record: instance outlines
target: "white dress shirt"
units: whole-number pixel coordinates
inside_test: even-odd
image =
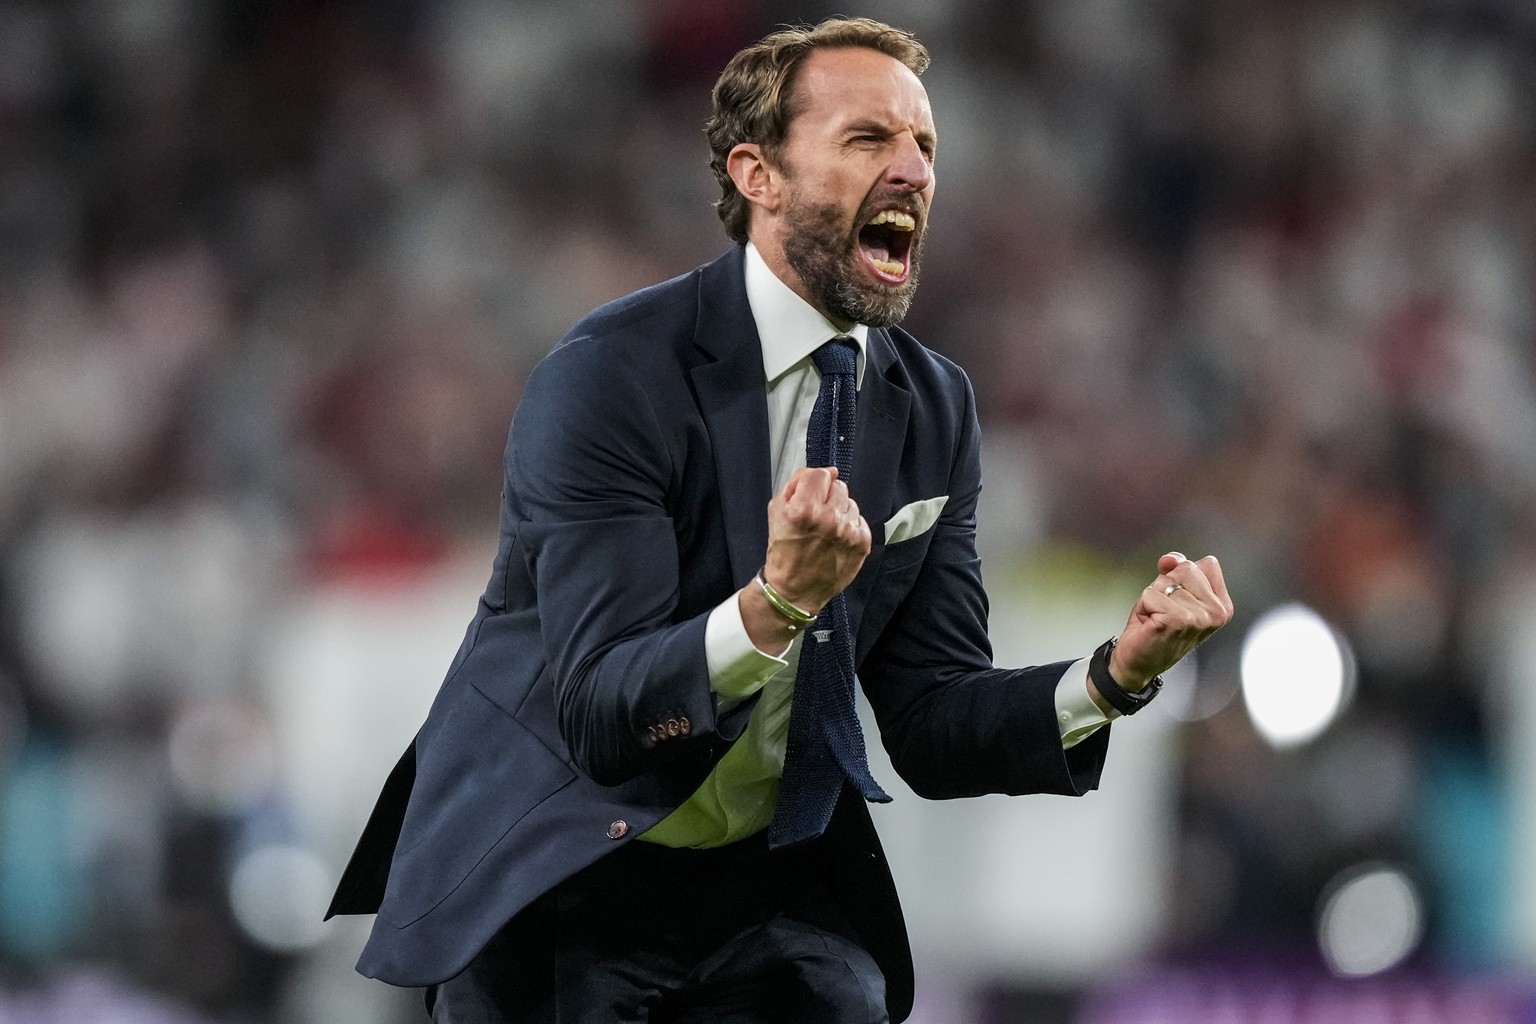
[[[753,244],[747,244],[745,257],[745,282],[748,301],[760,336],[764,365],[773,493],[780,492],[794,473],[805,466],[805,441],[811,413],[820,388],[820,376],[810,354],[831,338],[844,333],[858,345],[856,368],[858,386],[863,387],[869,327],[860,324],[843,333],[775,276]],[[736,594],[712,610],[705,629],[706,658],[712,687],[725,700],[737,702],[768,686],[762,700],[777,704],[790,699],[801,638],[777,655],[762,652],[752,644],[742,619]],[[1055,688],[1055,704],[1064,747],[1071,747],[1102,727],[1109,720],[1088,695],[1086,658],[1069,665]]]

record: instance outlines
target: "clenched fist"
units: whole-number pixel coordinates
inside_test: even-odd
[[[782,597],[806,613],[815,614],[854,580],[872,547],[871,531],[835,467],[799,469],[768,506],[768,548],[762,576]],[[795,631],[752,584],[739,593],[739,604],[748,634],[761,651],[773,653],[787,645]]]
[[[1159,559],[1157,578],[1139,595],[1108,664],[1111,675],[1122,688],[1135,692],[1145,687],[1152,678],[1166,671],[1233,617],[1233,606],[1217,559],[1210,555],[1193,562],[1178,552],[1170,552]]]
[[[871,531],[835,468],[806,468],[797,472],[768,506],[769,541],[764,571],[765,578],[787,599],[807,612],[816,612],[853,581],[872,547]]]

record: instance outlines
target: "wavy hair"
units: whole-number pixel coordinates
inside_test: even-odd
[[[712,113],[704,125],[710,149],[710,166],[722,191],[721,198],[714,204],[729,236],[736,242],[746,242],[750,204],[737,189],[727,170],[727,157],[738,144],[750,142],[759,145],[770,160],[777,160],[790,123],[797,112],[794,85],[798,68],[812,50],[861,47],[885,53],[920,76],[930,64],[929,52],[911,33],[869,18],[829,18],[812,27],[788,26],[739,51],[726,66],[712,91]]]

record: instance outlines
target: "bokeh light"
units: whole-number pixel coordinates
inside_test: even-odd
[[[326,930],[319,911],[329,900],[331,875],[322,859],[311,850],[291,845],[272,845],[255,849],[241,858],[232,874],[230,886],[230,906],[239,925],[258,944],[277,951],[288,952],[309,948],[319,942]]]
[[[1353,659],[1343,640],[1317,613],[1300,604],[1289,604],[1268,611],[1256,621],[1245,638],[1241,658],[1241,686],[1248,713],[1256,731],[1274,747],[1283,748],[1304,744],[1324,732],[1346,705],[1352,685]]]
[[[1318,922],[1318,941],[1323,957],[1332,971],[1341,976],[1358,977],[1386,972],[1404,961],[1417,946],[1422,935],[1423,911],[1418,889],[1402,870],[1385,864],[1374,863],[1353,867],[1331,882],[1321,900]]]
[[[199,702],[182,710],[171,727],[168,746],[172,778],[180,796],[194,807],[214,813],[233,813],[259,800],[273,786],[276,758],[267,721],[257,709],[243,702]]]
[[[1236,697],[1239,683],[1235,672],[1206,671],[1200,649],[1192,652],[1162,675],[1166,685],[1155,706],[1161,713],[1180,722],[1195,722],[1209,719],[1223,711]]]

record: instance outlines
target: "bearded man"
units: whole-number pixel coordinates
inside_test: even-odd
[[[330,909],[379,914],[358,970],[396,985],[423,986],[436,1022],[903,1021],[912,1007],[912,965],[899,905],[865,802],[888,799],[869,770],[855,712],[855,681],[869,702],[895,769],[920,796],[946,798],[996,792],[1081,794],[1097,786],[1113,717],[1136,711],[1158,691],[1157,676],[1230,618],[1231,606],[1217,561],[1165,554],[1119,636],[1083,660],[1016,670],[993,667],[974,534],[981,474],[974,397],[964,372],[897,327],[911,302],[935,186],[937,136],[920,76],[929,55],[909,33],[861,18],[780,31],[735,55],[717,83],[708,133],[722,219],[736,246],[713,263],[605,306],[582,319],[531,375],[509,435],[499,549],[488,587],[426,722],[388,781]]]

